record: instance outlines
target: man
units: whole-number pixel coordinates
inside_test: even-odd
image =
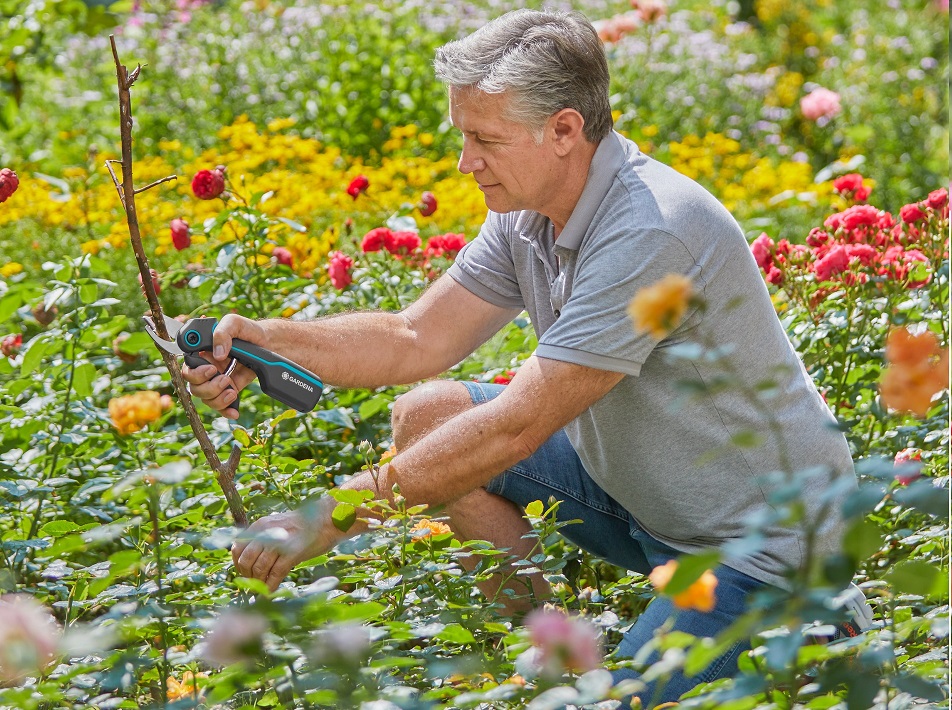
[[[524,309],[539,336],[539,347],[506,387],[433,380],[395,401],[392,430],[398,454],[375,475],[360,473],[344,485],[388,497],[395,482],[410,504],[444,505],[458,538],[489,540],[521,558],[531,549],[522,507],[534,500],[561,499],[560,517],[584,521],[563,530],[578,546],[643,575],[681,554],[716,548],[746,535],[751,519],[763,519],[769,493],[761,477],[765,472],[823,467],[803,492],[804,511],[811,521],[823,510],[820,497],[833,476],[854,476],[846,443],[783,331],[741,229],[725,209],[699,185],[639,152],[637,146],[612,131],[607,62],[595,30],[582,15],[519,10],[438,51],[435,71],[449,87],[451,120],[464,138],[458,169],[475,178],[490,210],[479,236],[462,250],[451,270],[401,313],[354,313],[308,322],[224,317],[215,333],[215,364],[185,371],[194,393],[228,417],[238,416],[229,404],[254,375],[239,366],[230,377],[218,373],[233,337],[260,343],[302,364],[336,387],[376,387],[430,379],[456,364]],[[654,601],[625,636],[619,652],[630,657],[674,614],[676,629],[712,637],[745,610],[745,596],[764,585],[785,585],[787,572],[805,563],[806,545],[802,531],[768,522],[760,550],[717,566],[717,605],[713,612],[675,611],[664,597]],[[238,572],[263,580],[274,590],[294,565],[325,552],[344,537],[330,522],[333,501],[323,499],[316,519],[293,512],[270,515],[251,526],[252,533],[280,527],[288,533],[281,547],[260,538],[236,544],[233,554]],[[671,273],[687,276],[706,305],[693,307],[665,339],[635,332],[626,310],[635,293]],[[659,698],[672,700],[698,683],[731,674],[745,645],[739,643],[698,677],[674,676]],[[774,382],[766,416],[743,392],[715,387],[728,368],[752,385]],[[705,339],[722,353],[719,359],[668,358],[664,353],[677,344]],[[834,550],[840,534],[839,518],[832,514],[817,522],[814,557]],[[677,385],[687,380],[703,395],[683,398]],[[747,449],[732,445],[739,438],[758,441]]]

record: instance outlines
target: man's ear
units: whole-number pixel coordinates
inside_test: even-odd
[[[581,141],[585,140],[584,131],[584,119],[579,112],[571,108],[565,108],[552,115],[549,120],[549,129],[554,137],[554,146],[556,153],[560,156],[566,155]]]

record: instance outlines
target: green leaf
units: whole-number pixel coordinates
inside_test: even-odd
[[[80,526],[71,521],[62,520],[58,520],[47,523],[41,527],[40,532],[41,536],[58,537],[79,530]]]
[[[99,291],[98,285],[93,282],[86,282],[79,286],[79,296],[83,303],[87,305],[91,304],[97,300]]]
[[[368,419],[382,410],[386,409],[390,399],[380,396],[382,397],[374,397],[363,402],[360,406],[358,412],[360,419],[364,420]]]
[[[919,560],[907,560],[897,564],[888,572],[884,576],[885,580],[890,583],[896,593],[909,594],[924,596],[932,596],[935,592],[935,582],[940,570],[936,566]]]
[[[664,590],[665,595],[672,596],[685,591],[700,578],[703,573],[716,567],[720,561],[721,554],[718,550],[694,555],[685,555],[678,558],[678,565],[674,574]]]
[[[544,506],[541,500],[536,500],[529,503],[526,507],[526,512],[528,516],[538,518],[543,514],[544,510]]]
[[[359,490],[336,488],[328,491],[328,494],[340,503],[348,504],[352,506],[359,506],[373,498],[373,492],[366,490]]]
[[[34,372],[48,352],[54,348],[56,345],[42,338],[35,338],[29,341],[30,345],[23,355],[23,357],[20,368],[21,375],[28,375]]]
[[[242,446],[247,447],[250,445],[250,438],[248,434],[244,429],[237,428],[232,431],[233,436]]]
[[[450,624],[437,634],[436,638],[442,639],[451,643],[460,644],[468,644],[475,643],[476,639],[470,631],[464,627],[458,624]]]
[[[860,518],[855,520],[849,527],[844,535],[843,545],[845,550],[856,560],[863,560],[880,549],[883,543],[883,536],[879,526],[865,519]]]
[[[353,505],[346,503],[339,503],[335,508],[332,514],[332,522],[336,528],[343,532],[347,532],[356,520],[356,510]]]
[[[87,362],[75,367],[72,382],[75,393],[82,398],[88,398],[92,393],[92,383],[95,379],[97,375],[97,371],[95,367],[92,363]]]

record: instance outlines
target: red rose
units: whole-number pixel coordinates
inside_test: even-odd
[[[830,234],[818,228],[812,228],[806,239],[807,244],[812,247],[818,247],[828,242],[830,238]]]
[[[12,170],[8,168],[4,168],[0,170],[0,203],[6,201],[17,189],[19,185],[19,180],[17,174]]]
[[[21,334],[13,334],[5,336],[0,343],[0,353],[9,358],[13,357],[18,353],[22,346],[23,339]]]
[[[783,273],[775,266],[771,265],[766,273],[766,281],[774,285],[779,286],[783,283]]]
[[[508,370],[503,374],[501,374],[494,377],[492,381],[495,384],[499,384],[506,385],[510,383],[516,372],[512,370]]]
[[[333,285],[337,289],[342,290],[352,283],[351,269],[354,263],[352,258],[338,251],[334,251],[329,254],[328,274]]]
[[[387,247],[390,252],[394,254],[408,254],[419,248],[421,244],[421,240],[418,234],[412,231],[399,231],[392,234],[393,243]]]
[[[363,175],[359,175],[353,179],[348,186],[346,191],[355,201],[360,194],[366,192],[369,186],[369,179]]]
[[[848,268],[849,261],[848,254],[845,247],[838,245],[830,250],[827,255],[817,261],[814,266],[814,271],[818,282],[829,281],[833,275],[843,272]]]
[[[365,235],[361,243],[361,249],[364,253],[380,251],[382,249],[390,250],[393,243],[393,233],[389,228],[383,227],[379,227],[372,230]]]
[[[448,234],[434,236],[428,241],[426,249],[426,256],[431,257],[447,256],[445,257],[453,258],[466,244],[464,234],[446,233]]]
[[[863,187],[862,182],[862,175],[855,173],[851,173],[842,176],[833,181],[833,189],[840,194],[844,194],[853,193],[857,190]]]
[[[896,480],[904,487],[921,476],[921,450],[914,448],[906,448],[896,454],[894,461],[894,467],[903,470],[895,475]]]
[[[150,269],[150,272],[152,285],[157,296],[161,293],[161,287],[158,274],[155,269]],[[146,292],[141,273],[140,273],[138,277],[139,282],[142,289],[143,294],[147,293]]]
[[[854,205],[842,213],[843,225],[846,229],[851,230],[855,229],[860,226],[867,225],[874,226],[879,225],[881,216],[879,210],[870,205]]]
[[[438,204],[436,199],[432,192],[426,191],[421,194],[421,201],[418,208],[422,216],[427,217],[433,214],[437,209]]]
[[[938,209],[946,205],[949,200],[949,193],[945,188],[941,188],[930,193],[926,200],[926,204],[933,209]]]
[[[900,211],[900,216],[902,220],[908,224],[914,223],[920,220],[924,219],[925,215],[920,208],[918,203],[912,203],[903,206]]]
[[[293,267],[293,255],[286,247],[275,247],[272,253],[272,257],[274,257],[278,264],[284,265],[289,267]]]
[[[878,255],[876,249],[866,244],[852,244],[847,247],[847,252],[851,261],[855,259],[864,266],[868,267],[872,265]]]
[[[192,190],[196,197],[203,200],[209,200],[220,196],[223,192],[225,188],[225,179],[224,174],[225,170],[223,166],[219,166],[212,170],[202,169],[194,177],[192,181]]]
[[[177,217],[170,222],[170,229],[173,246],[180,251],[190,246],[191,242],[190,235],[190,228],[187,222]]]
[[[751,245],[751,251],[758,266],[766,272],[768,271],[772,263],[772,257],[774,246],[774,241],[765,233],[763,233],[755,239]]]
[[[871,188],[863,186],[859,186],[855,191],[853,195],[854,200],[858,202],[863,202],[868,199],[871,192]]]

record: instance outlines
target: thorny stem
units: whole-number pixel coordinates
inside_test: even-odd
[[[164,323],[163,313],[152,281],[148,259],[143,247],[134,198],[137,193],[174,178],[165,178],[138,190],[134,186],[132,166],[132,118],[130,89],[140,72],[141,65],[130,73],[120,61],[114,37],[110,34],[110,42],[117,72],[120,120],[122,183],[117,180],[110,161],[106,163],[122,202],[130,234],[130,240],[138,265],[144,293],[149,304],[157,335],[167,340],[171,340]],[[170,375],[172,384],[185,412],[192,430],[210,467],[216,474],[235,524],[242,528],[248,526],[248,519],[240,496],[234,484],[234,478],[240,458],[240,448],[235,444],[227,461],[222,463],[198,415],[176,359],[172,354],[159,350]]]

